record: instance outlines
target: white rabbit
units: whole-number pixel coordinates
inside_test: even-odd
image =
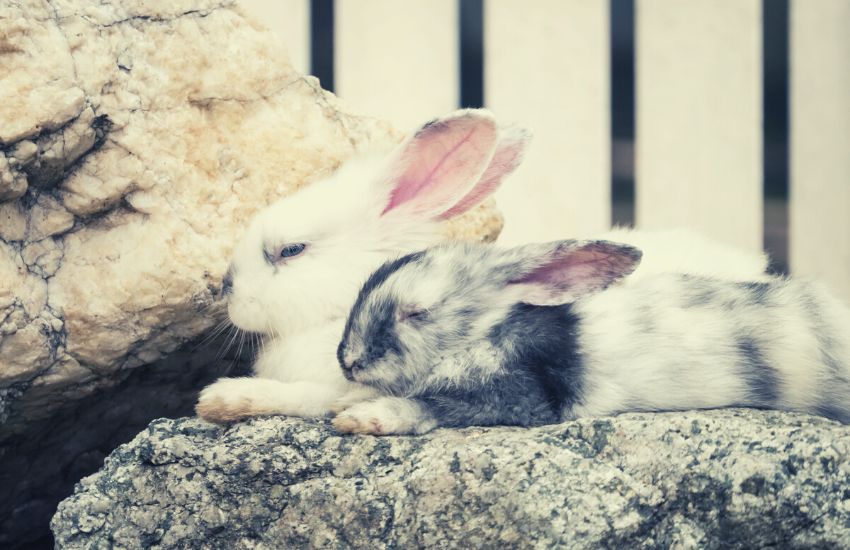
[[[694,231],[682,228],[662,231],[636,230],[624,228],[617,228],[600,235],[594,235],[593,239],[625,243],[642,250],[644,255],[636,271],[623,281],[627,284],[635,283],[647,275],[667,272],[699,275],[741,281],[753,281],[767,278],[768,257],[763,253],[754,253],[709,239]]]
[[[563,241],[504,249],[496,246],[446,244],[387,262],[367,280],[352,309],[337,355],[347,378],[375,387],[383,396],[348,407],[333,420],[340,431],[381,434],[422,433],[435,427],[503,424],[528,426],[628,411],[656,411],[743,406],[803,411],[850,423],[850,311],[817,284],[775,277],[752,283],[674,273],[645,274],[638,282],[606,288],[636,269],[642,253],[634,247],[605,241]]]
[[[530,135],[522,128],[499,128],[493,116],[486,110],[461,110],[425,124],[388,156],[371,156],[349,160],[335,174],[271,205],[256,216],[235,251],[224,285],[230,320],[240,329],[265,334],[267,339],[254,367],[256,378],[222,378],[202,391],[195,411],[210,421],[225,422],[256,415],[277,414],[318,417],[329,412],[329,404],[347,392],[354,398],[372,391],[342,378],[334,354],[349,309],[360,286],[370,272],[388,258],[433,244],[440,239],[440,222],[462,214],[489,197],[520,162]]]
[[[461,110],[424,125],[389,155],[352,159],[333,174],[268,207],[257,215],[234,252],[231,268],[224,285],[230,319],[238,328],[263,334],[266,341],[254,367],[256,378],[223,378],[201,391],[196,413],[210,421],[225,422],[258,415],[280,414],[319,417],[330,412],[331,403],[357,402],[374,391],[343,378],[334,354],[350,307],[368,274],[386,260],[440,241],[439,223],[470,209],[492,194],[520,162],[530,135],[520,128],[499,128],[491,114],[484,110]],[[617,239],[628,243],[637,240],[646,252],[646,270],[677,270],[745,280],[759,277],[767,267],[764,255],[744,253],[686,232],[645,233],[616,230]]]

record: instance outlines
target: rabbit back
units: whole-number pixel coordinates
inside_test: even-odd
[[[574,412],[580,416],[606,414],[628,410],[669,410],[745,406],[806,411],[850,422],[850,358],[847,339],[850,313],[816,283],[775,278],[767,281],[737,282],[670,274],[651,277],[630,286],[617,287],[585,299],[574,305],[581,318],[579,343],[584,360],[583,401]]]

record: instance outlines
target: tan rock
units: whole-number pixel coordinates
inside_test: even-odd
[[[0,156],[0,202],[18,198],[24,194],[27,188],[27,183],[25,175],[21,173],[16,164],[4,156]]]
[[[31,379],[49,364],[51,350],[48,342],[43,332],[43,327],[36,323],[30,323],[13,333],[5,335],[0,342],[0,356],[14,356],[17,360],[0,371],[0,384],[7,386],[13,383]]]
[[[11,241],[22,241],[26,238],[27,226],[27,210],[20,201],[0,203],[0,241],[10,242]]]
[[[59,201],[48,195],[41,194],[37,197],[35,205],[29,211],[27,236],[26,241],[38,241],[50,236],[65,232],[74,226],[75,218]]]
[[[3,26],[3,31],[0,35],[0,67],[4,76],[0,81],[0,97],[4,98],[0,106],[0,144],[5,145],[37,135],[43,131],[55,130],[78,115],[84,108],[86,94],[75,82],[74,63],[69,45],[56,21],[54,12],[47,2],[35,0],[24,0],[13,5],[5,4],[0,9],[0,22]]]

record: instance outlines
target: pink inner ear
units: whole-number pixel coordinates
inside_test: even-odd
[[[510,283],[541,284],[566,289],[593,279],[595,272],[599,271],[602,266],[610,261],[610,256],[599,251],[588,250],[572,251],[559,249],[548,263]]]
[[[478,115],[467,114],[461,116],[435,122],[425,126],[405,145],[390,176],[396,182],[382,215],[405,204],[415,212],[435,216],[456,202],[458,197],[463,197],[477,180],[492,156],[498,130],[491,118]]]
[[[514,171],[520,163],[529,138],[526,132],[522,131],[500,141],[492,160],[473,189],[456,204],[440,216],[441,219],[448,219],[462,214],[480,203],[496,191],[505,177]]]
[[[636,268],[641,256],[638,250],[628,246],[605,242],[595,242],[577,246],[563,246],[553,251],[545,263],[532,271],[516,279],[509,281],[509,283],[529,286],[527,301],[531,303],[549,304],[570,301],[564,297],[574,299],[579,295],[603,289],[613,282],[629,274]]]

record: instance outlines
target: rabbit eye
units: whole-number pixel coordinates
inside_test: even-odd
[[[397,316],[400,321],[420,321],[426,319],[428,316],[428,310],[420,308],[403,308],[398,311]]]
[[[264,250],[264,255],[267,262],[272,265],[282,262],[282,261],[300,254],[306,249],[306,244],[302,243],[298,243],[294,244],[288,244],[279,249]]]
[[[281,258],[287,258],[291,257],[296,256],[303,252],[307,245],[301,243],[285,245],[281,250],[279,256]]]

